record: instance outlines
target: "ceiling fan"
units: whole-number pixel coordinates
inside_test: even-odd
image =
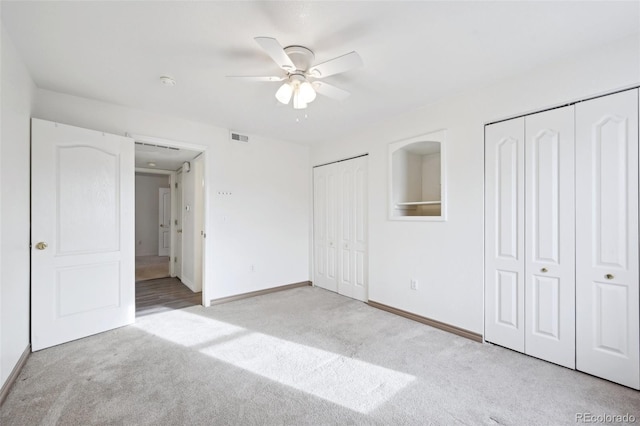
[[[351,70],[363,65],[362,61],[358,53],[354,51],[316,65],[312,65],[315,58],[314,52],[303,46],[294,45],[283,48],[275,38],[265,37],[255,37],[254,39],[286,74],[282,76],[228,76],[229,78],[240,79],[248,81],[263,81],[268,82],[285,81],[275,94],[277,101],[287,105],[293,98],[293,109],[303,109],[316,98],[316,93],[338,100],[343,100],[349,96],[350,92],[318,80],[326,77]]]

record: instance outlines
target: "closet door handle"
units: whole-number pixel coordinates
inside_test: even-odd
[[[614,278],[614,275],[610,274],[606,274],[605,277],[606,279],[610,280]]]
[[[541,269],[542,274],[543,273],[549,272],[548,271],[548,269],[544,267]]]

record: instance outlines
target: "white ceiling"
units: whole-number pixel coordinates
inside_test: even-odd
[[[640,1],[506,2],[400,2],[396,1],[354,2],[170,2],[152,1],[130,2],[1,2],[2,20],[38,87],[195,120],[246,133],[299,142],[312,142],[332,138],[478,86],[485,86],[501,79],[584,50],[639,33]],[[327,82],[353,93],[342,103],[321,96],[302,113],[277,103],[274,94],[280,84],[231,81],[225,75],[275,75],[280,70],[252,39],[257,36],[276,37],[284,47],[293,44],[304,45],[316,53],[316,64],[356,49],[364,61],[364,68],[327,78]],[[159,82],[160,75],[170,75],[178,81],[175,87],[163,87]]]

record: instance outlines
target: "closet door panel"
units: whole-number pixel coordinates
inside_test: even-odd
[[[337,236],[337,204],[336,197],[337,183],[336,168],[334,164],[315,168],[314,169],[314,284],[332,291],[337,291],[337,252],[336,248]]]
[[[485,340],[522,352],[524,351],[524,118],[518,118],[487,126],[485,130],[485,168],[486,190],[485,263]]]
[[[367,157],[360,157],[338,163],[341,178],[340,189],[340,228],[341,274],[339,278],[339,293],[363,301],[367,300],[366,274],[367,244],[366,206],[367,198],[366,190],[367,172]]]
[[[354,224],[355,217],[354,212],[355,208],[354,195],[354,171],[349,161],[338,163],[341,182],[339,187],[340,197],[339,217],[340,221],[340,229],[339,248],[341,264],[338,293],[349,297],[353,297],[354,268],[355,258],[355,254],[353,250]]]
[[[634,89],[581,103],[576,106],[576,172],[577,236],[576,240],[577,272],[576,302],[577,306],[577,345],[576,360],[578,369],[634,388],[640,389],[639,307],[638,238],[638,90]]]
[[[354,164],[354,213],[355,217],[354,226],[354,240],[355,262],[354,267],[355,273],[354,290],[353,297],[364,302],[368,300],[368,291],[367,286],[368,278],[367,274],[368,266],[368,239],[367,208],[368,198],[367,189],[368,171],[367,167],[368,156],[358,158]]]
[[[314,239],[315,243],[314,250],[314,268],[316,277],[313,281],[318,281],[319,277],[326,276],[327,272],[326,223],[326,218],[324,214],[326,203],[326,177],[322,170],[318,169],[314,169]]]
[[[525,283],[525,353],[571,368],[575,368],[575,313],[574,182],[574,126],[573,107],[565,107],[526,116],[525,121],[526,178],[525,247],[526,256],[525,269],[526,276]]]
[[[326,209],[325,213],[327,225],[327,278],[329,281],[326,288],[333,291],[337,291],[338,261],[337,243],[338,237],[338,225],[337,198],[339,178],[336,165],[327,165],[327,176]]]

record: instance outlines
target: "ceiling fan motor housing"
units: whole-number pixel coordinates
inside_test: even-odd
[[[314,53],[309,49],[305,47],[301,46],[293,45],[284,48],[285,53],[289,56],[291,60],[296,67],[296,71],[297,70],[305,72],[310,68],[314,61],[315,57]]]

